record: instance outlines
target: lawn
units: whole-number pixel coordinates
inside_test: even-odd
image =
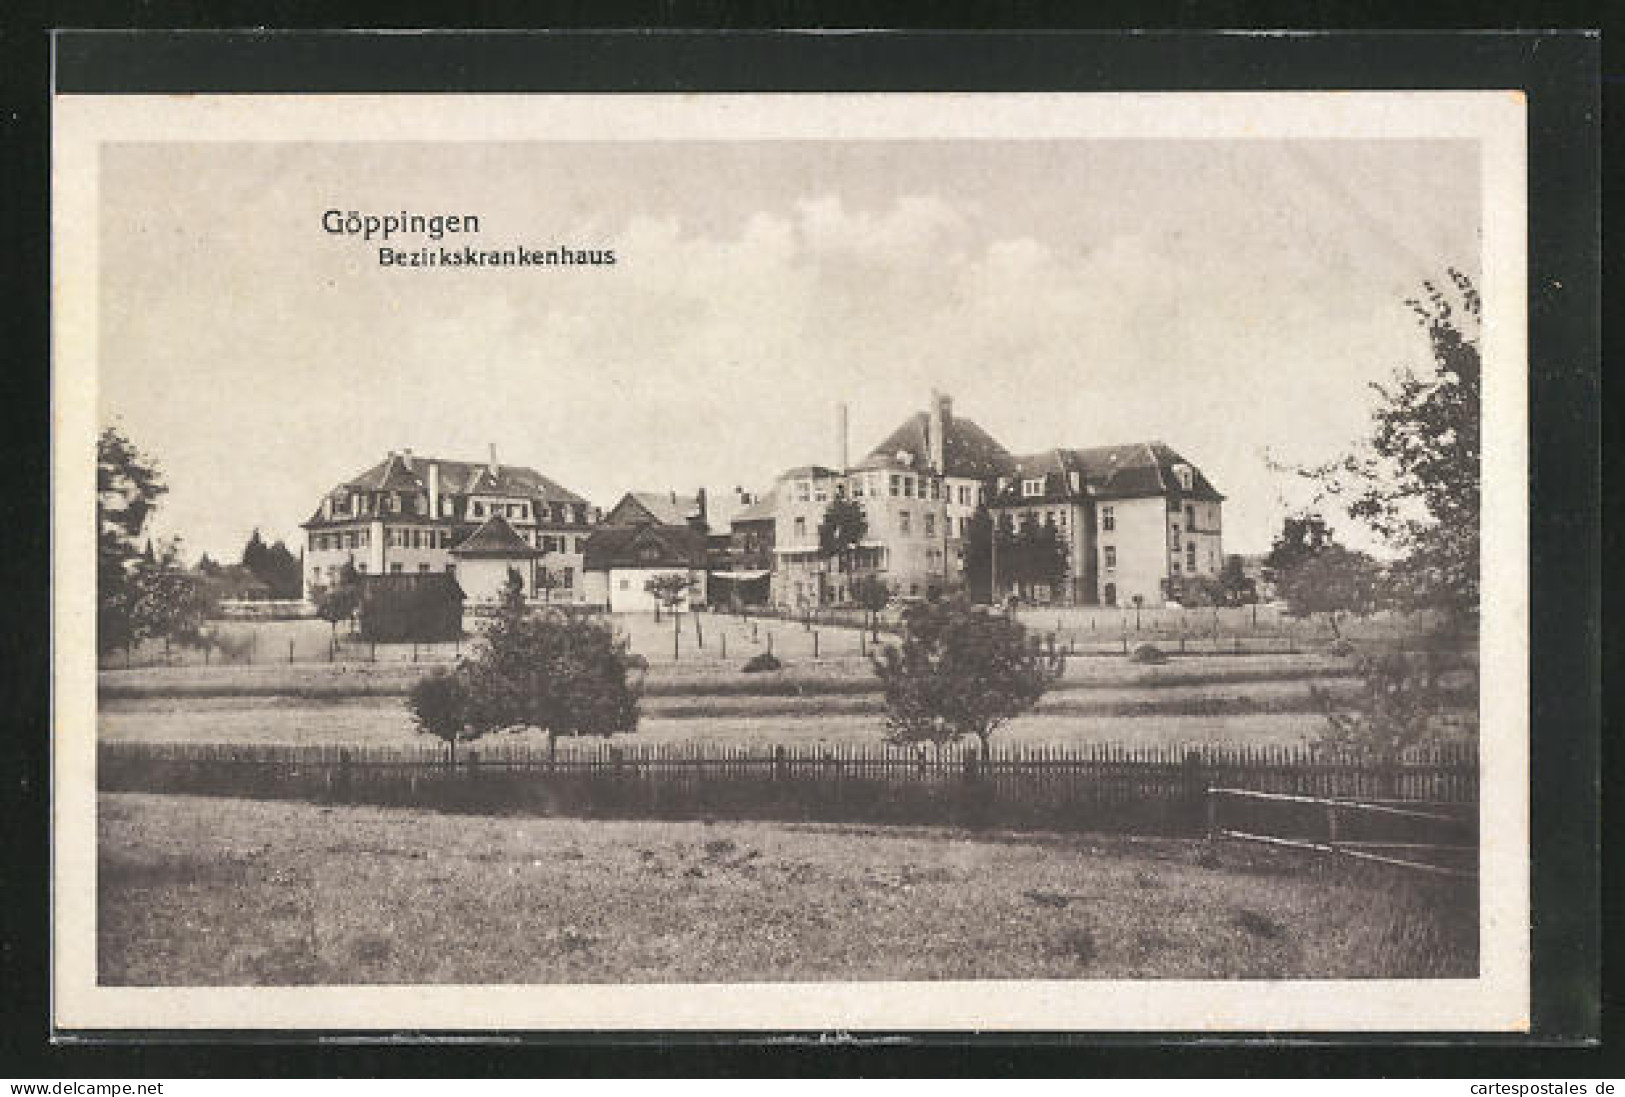
[[[1470,977],[1477,969],[1476,897],[1470,888],[1270,851],[1189,841],[994,835],[932,829],[491,818],[381,809],[146,795],[103,795],[99,800],[98,955],[100,982],[112,985],[203,985],[1062,978]]]
[[[98,735],[103,741],[193,742],[251,744],[422,745],[426,740],[416,733],[403,699],[396,697],[353,698],[325,701],[267,697],[106,700],[98,715]],[[638,732],[628,742],[701,741],[736,744],[752,742],[878,742],[884,731],[878,705],[859,698],[780,699],[747,697],[697,700],[686,698],[647,701]],[[1022,717],[999,731],[999,742],[1066,742],[1153,745],[1178,744],[1299,745],[1318,731],[1324,721],[1309,713],[1253,713],[1237,715],[1083,715],[1060,708]],[[518,741],[526,736],[503,734],[492,742]]]

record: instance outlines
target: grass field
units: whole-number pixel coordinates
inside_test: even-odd
[[[495,818],[187,797],[103,795],[99,815],[98,970],[108,985],[206,985],[1032,978],[1251,978],[1469,977],[1477,971],[1476,898],[1470,889],[1277,852],[1182,841],[993,835],[926,829]]]
[[[99,738],[109,741],[386,745],[422,744],[402,698],[356,698],[325,703],[274,698],[216,699],[104,701],[99,717]],[[1088,716],[1061,712],[1026,716],[999,730],[1000,742],[1082,742],[1153,745],[1185,743],[1299,744],[1321,727],[1319,718],[1309,713],[1182,716]],[[764,705],[749,713],[719,705],[702,712],[646,714],[631,741],[789,742],[879,742],[883,731],[880,712],[832,712],[827,701],[816,714],[787,702],[781,712]],[[526,735],[504,735],[492,741],[521,741]],[[743,698],[749,702],[774,700]]]

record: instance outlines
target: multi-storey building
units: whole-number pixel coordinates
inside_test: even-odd
[[[880,575],[901,597],[925,597],[963,584],[965,545],[971,519],[986,501],[989,482],[1010,470],[1010,455],[975,422],[954,415],[949,396],[933,392],[930,409],[909,417],[858,463],[841,471],[821,466],[804,466],[782,474],[777,487],[774,602],[795,608],[848,601],[852,579],[867,574]],[[850,498],[864,509],[868,533],[855,552],[849,575],[839,575],[836,561],[819,556],[818,528],[831,499]]]
[[[494,445],[487,463],[476,463],[413,455],[412,450],[392,451],[382,462],[334,486],[306,522],[305,591],[336,582],[345,563],[366,574],[457,572],[457,548],[495,517],[536,554],[528,560],[516,555],[516,565],[529,596],[563,602],[585,602],[581,581],[585,543],[599,517],[586,500],[529,467],[499,464]]]
[[[1222,568],[1222,496],[1200,470],[1163,442],[1157,441],[1081,449],[1057,449],[1014,458],[1012,472],[993,481],[990,508],[997,520],[1018,528],[1028,519],[1054,527],[1069,557],[1066,576],[1058,588],[1039,590],[1039,597],[1088,604],[1159,604],[1180,598],[1188,579],[1216,578]],[[999,595],[1010,589],[1008,577],[1000,575],[995,557],[993,583]]]

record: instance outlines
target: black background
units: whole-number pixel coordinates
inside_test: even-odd
[[[364,36],[323,32],[71,34],[55,38],[54,83],[61,92],[291,92],[1217,90],[1523,88],[1529,101],[1533,914],[1536,1037],[1431,1037],[1372,1052],[1373,1036],[1095,1037],[1060,1034],[873,1037],[574,1035],[446,1046],[400,1045],[368,1036],[318,1044],[314,1034],[132,1036],[115,1045],[50,1041],[48,983],[48,667],[49,483],[49,95],[53,72],[51,27],[312,25],[332,8],[191,4],[27,6],[6,37],[4,244],[17,285],[0,311],[0,403],[8,420],[2,441],[6,628],[0,630],[1,775],[0,944],[0,1076],[49,1078],[332,1075],[997,1074],[1590,1077],[1620,1074],[1612,1043],[1595,1044],[1604,1024],[1599,924],[1600,638],[1600,127],[1602,48],[1596,35],[1390,32],[1201,36],[1175,26],[1382,26],[1374,5],[1137,5],[935,11],[935,22],[1045,28],[991,33],[937,30],[854,35],[777,34],[749,27],[921,26],[921,12],[870,8],[839,20],[827,8],[558,5],[551,9],[474,3],[453,13],[467,26],[514,27],[544,14],[554,27],[667,25],[658,32]],[[1409,26],[1600,26],[1602,5],[1538,8],[1483,4],[1399,11]],[[424,4],[340,10],[350,27],[429,25]],[[1170,28],[1140,35],[1056,31],[1064,25],[1112,25]],[[728,34],[679,31],[684,19]]]

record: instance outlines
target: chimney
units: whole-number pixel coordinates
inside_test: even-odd
[[[498,476],[500,467],[498,463],[496,447],[494,442],[489,444],[489,454],[488,471],[490,476],[494,479]]]
[[[409,472],[413,471],[413,456],[411,448],[406,448],[401,451],[404,468]]]
[[[933,389],[931,395],[928,435],[929,457],[931,469],[939,474],[945,473],[945,441],[946,433],[951,423],[952,405],[950,397]]]
[[[440,486],[438,464],[431,461],[428,467],[428,485],[429,511],[431,519],[441,517],[440,498]]]
[[[849,466],[849,433],[848,408],[846,402],[838,402],[837,407],[837,456],[838,460],[837,471],[844,474]]]

